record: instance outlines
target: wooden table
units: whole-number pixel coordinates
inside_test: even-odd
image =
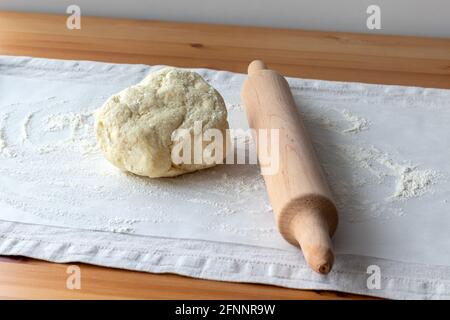
[[[80,30],[67,30],[66,25],[66,16],[56,15],[0,12],[0,54],[83,60],[93,60],[124,63],[163,64],[187,67],[202,67],[240,72],[245,72],[248,62],[256,58],[263,59],[270,67],[290,76],[321,79],[450,88],[450,39],[388,36],[262,28],[235,27],[219,25],[191,24],[104,18],[82,17]],[[173,275],[158,275],[82,265],[82,290],[66,290],[66,265],[50,263],[26,258],[0,257],[0,298],[79,298],[94,299],[98,298],[203,299],[313,299],[364,298],[359,296],[321,291],[294,290],[263,285],[230,283],[195,279]]]

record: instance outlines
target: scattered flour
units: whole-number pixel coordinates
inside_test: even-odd
[[[351,125],[351,127],[342,131],[344,133],[358,133],[362,131],[367,130],[369,127],[369,121],[366,119],[354,114],[347,110],[342,110],[341,113],[344,117]]]
[[[8,146],[5,135],[5,130],[6,122],[9,117],[9,114],[3,114],[0,118],[0,153],[4,153],[4,152]]]
[[[101,225],[93,226],[94,230],[111,232],[118,233],[135,233],[134,225],[140,222],[138,219],[128,219],[120,217],[114,217],[106,220],[106,223],[105,223]]]
[[[23,121],[22,126],[22,139],[21,137],[22,142],[24,142],[28,140],[29,136],[29,127],[31,120],[34,115],[34,112],[30,112],[32,113],[28,113]]]
[[[11,149],[9,144],[8,143],[6,135],[6,124],[9,118],[9,113],[4,113],[0,118],[0,155],[2,155],[9,158],[16,158],[17,154],[13,151]]]
[[[433,170],[418,170],[417,167],[400,167],[397,172],[397,174],[399,177],[396,189],[393,197],[399,199],[413,198],[421,195],[428,191],[430,186],[435,183],[435,179],[439,177],[438,173]]]
[[[68,129],[70,130],[70,136],[66,139],[39,147],[39,153],[44,154],[54,152],[60,150],[68,150],[70,151],[79,150],[84,154],[91,153],[97,151],[97,144],[94,138],[93,126],[92,125],[93,117],[93,112],[88,112],[76,113],[71,112],[67,113],[52,114],[47,117],[45,123],[45,130],[48,132],[56,132]]]
[[[400,200],[418,197],[427,192],[432,192],[431,187],[441,175],[437,171],[429,169],[420,170],[418,166],[405,163],[397,163],[392,160],[390,156],[374,147],[365,147],[350,145],[336,147],[341,150],[343,155],[349,157],[356,162],[357,165],[371,172],[377,179],[377,183],[382,183],[387,175],[395,178],[395,188],[390,198]]]
[[[371,123],[366,119],[347,110],[343,109],[333,108],[328,109],[340,114],[342,118],[344,123],[338,119],[334,116],[329,116],[325,114],[318,114],[317,110],[311,111],[304,111],[306,116],[306,120],[318,125],[323,129],[341,134],[356,134],[369,129]]]
[[[260,239],[264,237],[276,235],[278,232],[276,227],[262,228],[244,227],[246,228],[236,228],[235,226],[225,223],[218,225],[213,225],[206,227],[207,230],[220,231],[224,231],[226,232],[244,236],[248,236],[251,235],[256,237],[256,239]]]
[[[243,111],[244,109],[242,105],[240,104],[228,104],[227,107],[228,110],[231,111]]]
[[[69,112],[71,113],[57,114],[53,114],[48,116],[47,121],[47,131],[51,132],[60,131],[69,128],[73,131],[76,131],[82,128],[88,124],[89,119],[93,114],[92,112],[78,113]]]

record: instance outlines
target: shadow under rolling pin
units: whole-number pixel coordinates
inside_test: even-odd
[[[257,142],[259,129],[279,129],[279,149],[270,146],[271,152],[278,152],[279,168],[274,174],[263,174],[270,201],[272,205],[279,231],[288,242],[301,248],[306,261],[313,270],[322,274],[327,274],[331,270],[334,260],[331,238],[335,231],[338,223],[338,216],[336,207],[332,199],[331,193],[302,120],[296,106],[287,81],[275,71],[267,69],[263,61],[255,60],[248,66],[248,77],[243,85],[241,93],[250,128],[255,129]],[[268,152],[257,147],[258,156],[261,166],[261,157]]]

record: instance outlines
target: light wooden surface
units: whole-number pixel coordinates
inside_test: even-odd
[[[77,264],[81,271],[81,290],[67,290],[66,282],[69,275],[66,273],[68,264],[58,264],[23,258],[14,258],[0,257],[0,299],[206,299],[325,299],[345,299],[353,296],[348,294],[319,291],[305,291],[280,288],[272,286],[223,282],[195,279],[169,274],[162,275],[127,271],[97,267],[91,265]]]
[[[330,272],[334,261],[333,247],[330,236],[334,234],[338,221],[337,211],[327,182],[323,173],[307,131],[297,109],[287,81],[277,72],[268,68],[261,60],[255,60],[249,66],[247,79],[242,86],[241,95],[244,104],[249,126],[258,131],[262,129],[278,129],[278,142],[275,150],[274,145],[270,145],[270,163],[268,163],[267,148],[258,146],[258,157],[270,201],[272,205],[277,225],[280,232],[287,241],[296,246],[300,245],[306,261],[313,270],[319,273],[326,274]],[[268,168],[277,173],[264,174]],[[262,140],[257,137],[256,141]]]
[[[128,63],[163,64],[178,66],[190,66],[214,68],[245,73],[249,62],[255,59],[261,59],[273,68],[285,75],[324,79],[378,83],[415,85],[435,87],[450,88],[450,39],[439,39],[342,33],[301,31],[297,30],[234,27],[217,25],[186,24],[118,19],[82,17],[82,30],[67,30],[65,16],[51,15],[10,13],[0,12],[0,50],[1,54],[24,55],[68,59],[81,59]]]
[[[245,73],[249,61],[259,58],[285,75],[334,80],[413,85],[444,88],[450,88],[450,40],[411,37],[377,36],[340,33],[221,26],[217,25],[183,24],[117,19],[82,17],[82,30],[66,30],[66,16],[0,12],[0,54],[19,55],[67,59],[81,59],[125,63],[164,64],[189,67],[205,67]],[[0,298],[105,298],[212,299],[216,298],[249,299],[321,299],[358,297],[352,295],[315,291],[294,290],[262,285],[228,283],[194,279],[172,275],[157,275],[81,265],[82,275],[82,287],[80,291],[66,289],[66,265],[56,264],[24,258],[0,258]]]

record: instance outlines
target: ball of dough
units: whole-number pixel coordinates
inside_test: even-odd
[[[109,98],[106,102],[96,113],[95,129],[97,140],[105,156],[109,161],[122,170],[131,172],[138,175],[152,177],[169,177],[206,168],[215,165],[202,162],[198,164],[188,163],[175,164],[171,157],[173,145],[172,134],[176,129],[188,129],[194,140],[201,138],[195,135],[194,124],[201,122],[203,132],[207,129],[219,129],[225,139],[228,127],[226,106],[221,95],[198,74],[194,72],[182,69],[167,67],[149,75],[136,85],[132,86]]]

